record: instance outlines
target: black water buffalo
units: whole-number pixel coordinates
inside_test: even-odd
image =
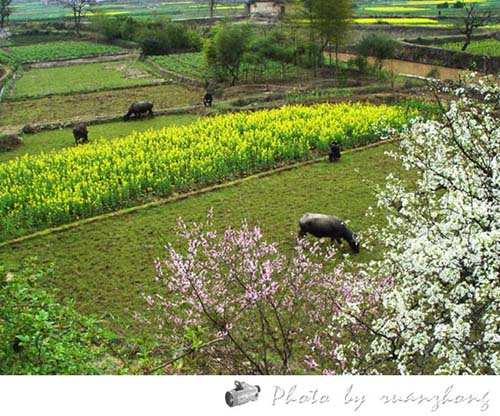
[[[76,145],[81,144],[87,143],[88,141],[88,133],[87,126],[83,123],[76,125],[73,129],[73,134],[75,141]]]
[[[204,95],[203,102],[205,107],[211,107],[213,101],[213,97],[212,94],[208,93]]]
[[[329,158],[330,162],[334,162],[340,159],[341,156],[340,151],[340,147],[337,143],[333,142],[328,146],[330,147]]]
[[[151,116],[153,116],[153,110],[152,112],[153,104],[153,103],[146,101],[142,101],[140,102],[135,102],[130,106],[128,111],[124,118],[125,121],[129,120],[131,115],[133,115],[136,117],[144,113],[148,113]]]
[[[300,239],[307,234],[311,234],[319,238],[326,237],[331,238],[332,242],[335,240],[341,244],[343,239],[347,241],[352,249],[355,253],[359,253],[359,244],[357,236],[352,231],[348,229],[344,222],[336,216],[312,213],[305,213],[299,221],[300,229],[298,235]]]

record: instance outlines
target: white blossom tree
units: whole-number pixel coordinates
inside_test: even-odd
[[[445,110],[441,120],[420,121],[412,125],[403,136],[401,142],[402,154],[396,155],[407,169],[416,169],[419,174],[415,189],[409,192],[399,180],[391,178],[379,199],[379,206],[391,210],[388,216],[389,226],[381,235],[388,248],[385,260],[378,265],[379,275],[393,278],[393,289],[386,292],[382,299],[384,315],[372,322],[369,328],[374,336],[368,360],[377,369],[382,362],[394,362],[394,369],[403,374],[500,374],[500,123],[498,115],[500,96],[500,87],[483,79],[474,84],[468,83],[452,92],[458,97]]]

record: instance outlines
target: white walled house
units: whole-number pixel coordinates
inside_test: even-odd
[[[246,4],[246,9],[251,18],[270,18],[277,17],[285,13],[285,3],[281,0],[269,1],[249,0]]]

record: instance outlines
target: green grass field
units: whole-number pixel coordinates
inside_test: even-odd
[[[93,91],[116,88],[146,85],[160,82],[161,80],[149,72],[147,67],[143,62],[126,61],[121,61],[84,64],[45,68],[36,68],[25,71],[20,80],[16,81],[14,90],[9,98],[22,98],[65,93]]]
[[[467,48],[465,52],[475,54],[490,56],[500,56],[500,41],[495,39],[484,39],[486,40],[473,41]],[[455,42],[453,43],[448,43],[440,45],[440,47],[457,51],[461,51],[464,42]]]
[[[60,42],[36,43],[27,45],[7,47],[0,49],[0,59],[7,57],[21,63],[36,61],[47,61],[66,58],[76,58],[92,56],[111,55],[124,52],[124,50],[116,46],[106,45],[83,41],[58,41]]]
[[[0,126],[20,126],[30,123],[45,123],[97,117],[112,114],[125,114],[133,101],[151,100],[157,109],[164,109],[201,103],[203,95],[201,89],[172,84],[170,85],[158,85],[116,90],[47,97],[35,99],[16,101],[4,101],[0,103]]]
[[[146,309],[141,294],[151,289],[155,274],[153,260],[162,255],[164,242],[175,242],[176,219],[181,216],[187,221],[202,221],[210,207],[214,207],[214,223],[219,230],[229,225],[238,226],[243,218],[261,227],[267,240],[277,241],[288,251],[293,247],[297,230],[297,221],[304,212],[331,213],[350,221],[351,229],[361,233],[374,223],[383,224],[386,218],[382,212],[376,212],[375,219],[365,217],[366,208],[375,204],[373,183],[381,184],[389,171],[412,177],[411,173],[404,171],[399,163],[387,157],[384,153],[396,145],[384,145],[354,152],[344,153],[340,162],[333,165],[325,161],[260,178],[248,180],[238,186],[233,186],[175,202],[91,223],[5,247],[0,247],[0,262],[13,271],[20,268],[25,258],[36,255],[42,264],[56,263],[57,279],[46,282],[47,286],[56,286],[62,290],[61,295],[73,297],[81,311],[101,315],[112,329],[128,337],[135,336],[145,329],[133,319],[133,312]],[[367,261],[381,255],[382,247],[376,247],[373,253],[364,249],[352,257],[357,261]],[[351,253],[345,244],[336,257],[340,260],[343,253]]]

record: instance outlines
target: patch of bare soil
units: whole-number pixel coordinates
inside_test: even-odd
[[[147,79],[151,78],[151,74],[144,69],[139,68],[130,66],[124,63],[119,64],[104,66],[104,69],[118,71],[122,73],[126,78],[133,79]]]
[[[31,63],[27,66],[30,68],[43,68],[74,65],[89,63],[111,62],[114,61],[123,60],[132,57],[133,55],[126,53],[121,53],[123,54],[108,55],[92,57],[88,57],[67,59],[63,59],[51,61]]]

